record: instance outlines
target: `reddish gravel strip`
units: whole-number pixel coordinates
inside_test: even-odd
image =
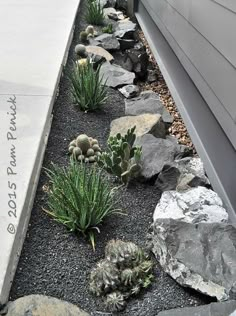
[[[150,56],[150,61],[153,65],[153,66],[156,71],[158,77],[157,81],[151,84],[140,82],[139,84],[142,90],[152,90],[159,94],[161,100],[164,105],[172,115],[174,119],[173,123],[169,130],[170,134],[174,135],[178,140],[180,144],[186,145],[193,148],[193,151],[196,155],[196,151],[183,121],[173,99],[165,81],[157,63],[144,36],[143,32],[139,31],[140,38],[146,47],[148,55]]]

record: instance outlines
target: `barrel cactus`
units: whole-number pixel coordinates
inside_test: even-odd
[[[81,33],[80,31],[80,39],[82,43],[86,43],[88,39],[88,33],[86,31],[82,31]]]
[[[106,245],[105,252],[105,259],[101,260],[92,271],[90,277],[90,290],[94,295],[103,297],[105,302],[106,308],[111,312],[115,312],[123,310],[126,305],[126,300],[131,296],[137,295],[143,288],[147,288],[151,283],[153,279],[152,269],[153,271],[153,263],[150,259],[148,254],[143,249],[131,242],[125,242],[121,240],[112,240]]]
[[[88,54],[87,54],[85,45],[81,44],[79,44],[75,46],[75,52],[77,56],[85,58],[85,56],[86,58]]]
[[[98,160],[98,164],[109,172],[113,174],[120,179],[122,183],[127,184],[131,178],[137,177],[140,172],[141,168],[140,161],[142,153],[142,149],[138,146],[134,146],[134,144],[136,137],[134,133],[136,126],[127,131],[127,134],[123,136],[119,133],[115,136],[109,137],[107,145],[108,145],[108,151],[102,153]]]
[[[74,159],[79,161],[82,162],[92,163],[96,161],[97,159],[101,154],[101,148],[100,148],[97,140],[87,136],[86,134],[82,134],[77,137],[77,138],[70,142],[68,150]]]
[[[95,30],[94,32],[94,27],[91,25],[87,26],[87,27],[85,31],[88,35],[94,36]]]

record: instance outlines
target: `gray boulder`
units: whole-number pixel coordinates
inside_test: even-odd
[[[107,86],[114,88],[123,86],[133,84],[135,78],[135,74],[126,70],[119,66],[110,64],[109,62],[106,62],[102,64],[100,71],[100,75],[104,84]]]
[[[106,18],[109,18],[115,21],[122,20],[124,19],[124,15],[122,11],[118,11],[111,7],[107,8],[104,9],[104,14]]]
[[[173,121],[173,118],[161,102],[158,94],[152,91],[144,91],[137,97],[130,100],[125,100],[125,114],[128,115],[137,115],[145,113],[150,113],[154,114],[158,113],[158,114],[162,115],[163,122],[167,124],[168,127]]]
[[[202,293],[215,298],[220,301],[226,300],[231,298],[235,298],[236,290],[236,250],[236,228],[230,224],[222,223],[205,223],[193,224],[171,219],[157,219],[153,226],[153,232],[151,245],[152,250],[163,269],[167,273],[181,285],[192,288]]]
[[[125,135],[127,133],[128,129],[130,129],[135,126],[136,126],[135,133],[137,137],[142,136],[146,134],[151,134],[157,137],[165,137],[165,127],[163,123],[160,115],[156,114],[141,114],[143,115],[135,116],[127,116],[116,119],[111,122],[110,136],[114,136],[118,133],[121,133],[121,135]]]
[[[116,7],[120,9],[127,10],[127,1],[129,0],[116,0]]]
[[[148,70],[147,77],[147,82],[151,84],[152,83],[157,81],[158,80],[158,76],[156,71],[154,70]]]
[[[138,137],[136,141],[136,145],[142,146],[142,153],[141,162],[142,168],[140,176],[145,180],[148,180],[159,174],[163,168],[165,164],[170,164],[174,162],[176,156],[183,155],[182,149],[180,145],[173,141],[168,137],[165,139],[153,137],[155,136],[148,134],[141,137]]]
[[[146,51],[146,47],[140,42],[136,44],[135,44],[134,48],[130,49],[126,51],[127,56],[131,59],[133,66],[133,70],[140,79],[145,79],[147,75],[147,70],[149,61],[149,57]]]
[[[161,198],[158,203],[154,212],[153,218],[154,222],[158,219],[163,218],[169,218],[195,224],[203,222],[211,223],[218,222],[228,222],[228,215],[227,211],[223,207],[223,203],[219,196],[213,191],[204,187],[198,187],[196,188],[192,188],[185,192],[181,193],[174,191],[166,191],[162,194]]]
[[[116,5],[116,0],[96,0],[99,1],[102,7],[104,8],[111,7],[115,7]]]
[[[98,35],[100,36],[94,38],[95,41],[99,42],[104,49],[108,51],[112,51],[119,50],[120,48],[120,44],[116,37],[111,34],[105,33],[101,35]]]
[[[99,56],[105,58],[105,60],[110,62],[114,60],[113,56],[107,51],[104,48],[96,46],[86,46],[86,52],[92,56],[92,57]]]
[[[31,315],[44,316],[48,315],[53,316],[90,316],[78,307],[70,303],[54,298],[41,295],[30,295],[20,298],[13,302],[9,302],[7,306],[7,316],[22,316],[26,315],[30,316]]]
[[[127,49],[129,49],[134,48],[136,41],[133,39],[118,38],[120,45],[120,49],[123,51]]]
[[[119,90],[127,99],[137,97],[139,95],[140,91],[140,90],[139,86],[135,85],[128,85],[126,86],[125,86],[119,89]]]
[[[118,21],[115,30],[114,35],[119,38],[130,39],[134,39],[135,32],[137,27],[137,25],[128,19],[123,19],[125,20]]]
[[[172,190],[183,191],[187,190],[191,187],[204,186],[209,187],[210,185],[208,178],[205,176],[205,172],[203,164],[200,158],[194,157],[187,157],[182,159],[173,161],[172,165],[168,165],[164,166],[157,179],[155,185],[162,191]]]
[[[213,303],[212,303],[208,305],[193,307],[180,308],[176,309],[169,310],[158,313],[158,316],[191,316],[189,315],[196,316],[236,316],[236,301],[232,299],[232,301]]]

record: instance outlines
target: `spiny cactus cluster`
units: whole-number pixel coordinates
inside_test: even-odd
[[[88,25],[90,26],[87,26],[86,30],[80,32],[80,39],[82,43],[87,43],[88,38],[91,37],[95,37],[93,36],[97,34],[96,33],[93,26],[92,25]]]
[[[134,128],[128,130],[126,136],[121,136],[120,132],[115,136],[109,137],[108,142],[108,152],[103,152],[101,156],[99,157],[98,164],[105,169],[110,173],[116,176],[121,179],[122,183],[127,184],[132,177],[136,177],[139,173],[141,169],[140,162],[142,151],[141,147],[137,146],[133,146],[136,138],[136,136],[134,133],[136,127],[132,127]]]
[[[75,160],[88,163],[88,162],[92,163],[96,161],[96,157],[99,157],[101,154],[101,148],[100,148],[97,140],[84,134],[81,134],[69,144],[69,152]]]
[[[119,240],[111,240],[107,245],[105,249],[105,259],[101,260],[92,271],[90,277],[90,291],[95,295],[103,298],[107,309],[111,312],[115,312],[123,310],[126,306],[126,301],[130,296],[134,296],[138,294],[142,288],[146,288],[151,284],[153,277],[152,272],[153,264],[147,253],[137,245],[131,242],[126,242]]]
[[[86,58],[88,55],[87,51],[86,50],[86,46],[82,44],[79,44],[75,46],[75,52],[78,57],[82,58]]]

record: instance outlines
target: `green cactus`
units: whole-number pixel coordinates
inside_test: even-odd
[[[109,137],[108,142],[108,151],[102,153],[98,160],[98,164],[109,172],[113,174],[120,179],[122,183],[127,184],[132,177],[137,177],[141,169],[140,162],[142,151],[141,147],[137,146],[133,146],[136,138],[136,136],[134,133],[136,126],[127,131],[127,134],[123,136],[119,133],[115,136]]]
[[[90,26],[87,26],[86,30],[85,30],[88,35],[90,35],[94,36],[94,31],[95,33],[94,28],[92,25],[88,25]]]
[[[81,33],[80,31],[80,39],[82,43],[86,43],[88,39],[88,33],[86,31],[82,31]]]
[[[87,54],[85,45],[81,44],[79,44],[75,46],[75,53],[79,56],[85,58],[83,57],[87,57],[88,54]]]
[[[142,288],[147,288],[151,283],[153,279],[152,271],[153,267],[153,264],[148,255],[145,251],[135,244],[131,242],[125,242],[121,240],[112,240],[105,246],[105,260],[102,260],[98,263],[96,268],[92,270],[90,278],[90,289],[93,294],[104,297],[107,309],[112,312],[119,311],[125,308],[126,303],[125,301],[131,296],[136,295],[140,292]]]

